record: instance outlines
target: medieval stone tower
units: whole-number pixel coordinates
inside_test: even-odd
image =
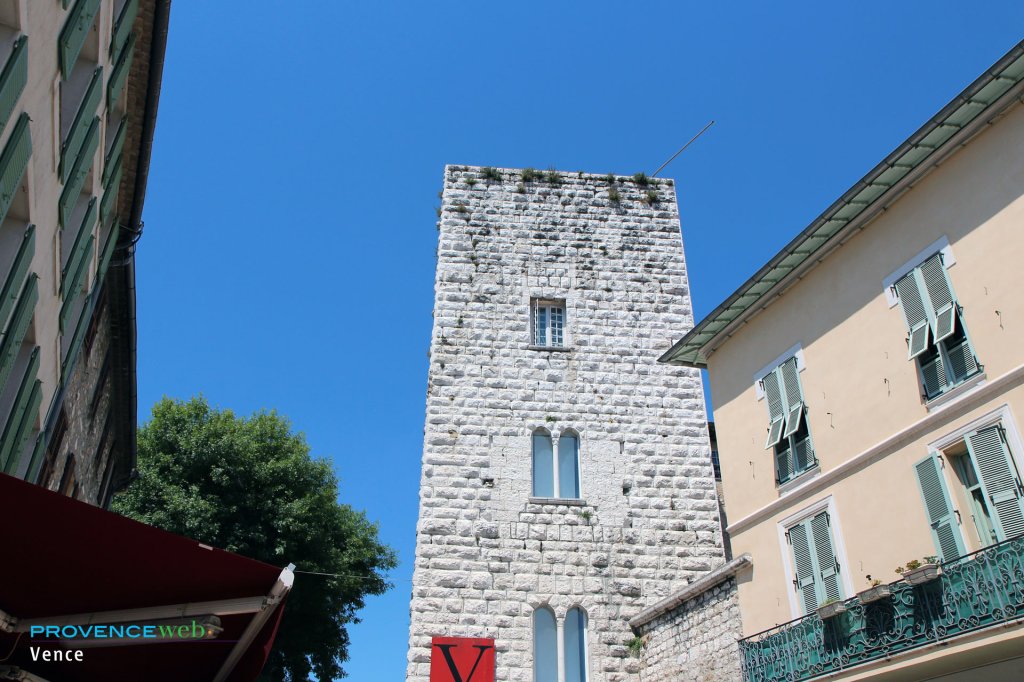
[[[495,680],[522,682],[591,682],[641,679],[642,661],[630,655],[630,617],[724,562],[700,375],[695,371],[657,364],[658,356],[693,323],[674,187],[671,180],[451,166],[445,168],[439,236],[407,679],[418,682],[431,679],[432,637],[494,639]],[[473,660],[459,673],[465,682]]]

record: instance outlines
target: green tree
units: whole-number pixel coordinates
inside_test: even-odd
[[[395,552],[379,541],[377,527],[360,512],[338,502],[338,480],[327,460],[311,458],[303,435],[291,432],[289,420],[273,412],[259,412],[248,418],[236,417],[231,411],[212,408],[203,397],[184,402],[165,398],[154,406],[151,420],[138,433],[138,478],[113,501],[113,510],[135,519],[275,566],[295,562],[297,569],[355,577],[299,576],[286,604],[285,614],[263,677],[274,682],[307,680],[312,672],[321,681],[346,676],[341,665],[348,657],[347,624],[360,622],[356,615],[367,595],[381,594],[391,587],[383,574],[397,565]]]

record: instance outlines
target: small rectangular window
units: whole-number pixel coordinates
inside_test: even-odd
[[[532,342],[533,346],[545,348],[565,348],[566,322],[565,300],[549,300],[533,299],[531,316]]]

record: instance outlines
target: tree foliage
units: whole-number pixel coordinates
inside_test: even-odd
[[[299,574],[287,603],[279,634],[264,672],[265,680],[304,682],[312,674],[322,681],[344,676],[342,664],[348,657],[347,624],[359,622],[356,615],[367,595],[381,594],[391,587],[383,573],[397,565],[395,552],[378,540],[377,527],[361,513],[337,501],[338,480],[327,460],[310,458],[310,449],[302,435],[292,432],[288,420],[274,412],[259,412],[248,418],[236,417],[231,411],[214,409],[201,396],[185,402],[165,398],[154,406],[151,420],[138,433],[138,478],[114,500],[113,509],[136,520],[273,565],[295,564],[299,570],[353,576],[340,578]]]

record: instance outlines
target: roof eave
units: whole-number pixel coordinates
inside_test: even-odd
[[[708,359],[723,335],[729,335],[748,319],[766,306],[831,252],[874,219],[917,181],[1020,100],[1024,86],[1024,40],[1013,48],[855,184],[724,301],[659,358],[659,362],[706,369]],[[942,129],[955,127],[950,121],[962,110],[981,104],[973,99],[998,80],[1012,80],[1012,84],[992,101],[985,104],[971,118],[910,166],[899,164],[912,153],[929,147],[925,142]],[[871,187],[885,187],[871,201],[858,204],[855,200]],[[890,185],[880,181],[888,172],[900,176]],[[824,237],[821,233],[830,222],[842,223]],[[850,206],[855,207],[848,217],[839,217]],[[721,325],[711,333],[707,328],[718,321]],[[820,240],[814,247],[806,248],[807,241]],[[795,256],[795,262],[782,267],[785,261]],[[726,314],[734,307],[738,311],[731,318]],[[760,291],[752,293],[753,288],[765,284]],[[767,277],[772,273],[778,276],[773,280]]]

